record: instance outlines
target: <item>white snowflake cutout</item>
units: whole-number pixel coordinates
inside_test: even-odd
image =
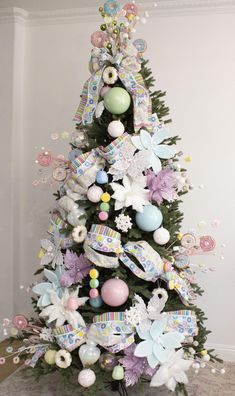
[[[58,233],[55,233],[52,239],[54,241],[52,241],[48,239],[42,239],[41,242],[41,247],[46,251],[41,259],[41,260],[40,264],[44,266],[50,264],[54,269],[56,265],[63,266],[63,255],[61,251],[60,242],[61,244],[61,238],[60,238]]]

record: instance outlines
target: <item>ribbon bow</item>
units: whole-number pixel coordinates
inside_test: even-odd
[[[186,280],[181,278],[177,272],[170,266],[172,265],[165,266],[160,256],[146,241],[130,242],[123,246],[121,244],[121,234],[106,226],[93,224],[88,234],[83,246],[87,258],[98,267],[113,268],[117,268],[119,265],[119,260],[127,267],[138,277],[144,280],[154,282],[159,278],[163,280],[167,283],[169,289],[175,289],[179,295],[183,303],[187,306],[191,295],[190,285]],[[139,263],[141,267],[140,267],[128,256],[133,255]],[[103,254],[112,253],[112,256]]]
[[[90,63],[90,69],[92,76],[85,82],[82,93],[80,103],[74,118],[74,121],[87,125],[92,123],[94,114],[98,103],[100,91],[104,84],[102,77],[103,72],[106,66],[110,64],[114,65],[118,72],[118,76],[127,90],[132,96],[134,107],[134,128],[136,133],[141,127],[149,127],[150,122],[149,117],[151,114],[151,100],[148,91],[145,86],[143,78],[139,72],[141,68],[137,58],[129,48],[124,52],[119,52],[114,56],[110,55],[107,49],[102,48],[100,49],[93,49],[92,51]]]

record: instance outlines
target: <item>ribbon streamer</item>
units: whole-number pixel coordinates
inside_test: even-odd
[[[103,168],[105,164],[105,160],[100,156],[97,150],[94,149],[89,152],[83,154],[77,157],[71,164],[72,174],[72,178],[77,181],[79,185],[86,189],[95,182],[96,178],[97,172]]]
[[[197,319],[195,314],[194,311],[190,310],[180,310],[176,311],[168,312],[165,314],[168,316],[167,321],[167,331],[177,331],[184,335],[186,338],[189,337],[195,336],[198,334]]]
[[[112,57],[105,48],[92,50],[90,65],[92,76],[85,82],[82,93],[80,103],[74,118],[74,121],[87,125],[92,123],[96,107],[97,107],[99,97],[99,93],[104,84],[102,77],[103,72],[106,66],[112,64],[117,68],[118,75],[128,92],[132,95],[134,107],[134,128],[136,133],[142,127],[149,128],[149,117],[151,114],[151,100],[148,91],[145,86],[143,78],[139,72],[141,67],[132,49],[128,47],[125,52],[119,52],[114,56]]]

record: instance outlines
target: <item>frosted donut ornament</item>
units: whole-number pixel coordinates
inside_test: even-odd
[[[179,269],[184,269],[188,267],[189,267],[190,261],[188,255],[184,254],[178,254],[175,256],[175,260],[174,265],[175,266]]]
[[[55,362],[57,366],[63,369],[64,369],[68,368],[71,364],[72,363],[72,359],[71,355],[68,351],[64,350],[59,350],[55,355]]]
[[[103,80],[106,84],[111,85],[115,84],[115,83],[118,79],[118,75],[117,71],[114,67],[110,66],[108,67],[106,67],[103,73]]]
[[[72,235],[74,242],[79,243],[83,243],[86,238],[87,234],[87,230],[85,226],[81,225],[76,227],[73,229]]]
[[[189,249],[195,246],[196,244],[196,239],[194,235],[190,233],[185,233],[187,234],[184,234],[181,240],[181,244],[184,248]]]
[[[216,243],[214,239],[211,236],[208,235],[200,237],[200,248],[205,252],[209,252],[214,250],[216,245]]]

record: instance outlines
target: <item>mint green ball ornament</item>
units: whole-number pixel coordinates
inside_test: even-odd
[[[124,89],[119,87],[116,87],[112,88],[105,94],[104,99],[104,105],[107,110],[112,114],[118,115],[126,112],[130,106],[131,100],[129,93]]]

